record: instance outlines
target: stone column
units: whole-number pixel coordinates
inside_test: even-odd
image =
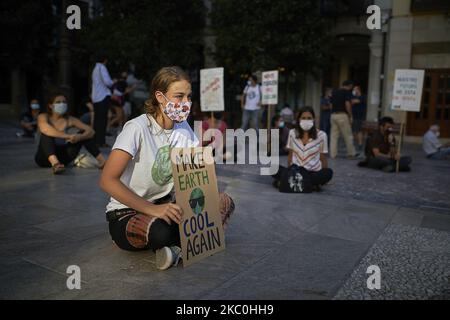
[[[12,115],[17,116],[22,112],[23,112],[28,103],[27,98],[27,88],[26,77],[24,72],[21,68],[17,67],[12,70],[11,75],[11,98],[12,110],[9,109],[8,116]]]
[[[320,109],[321,87],[321,83],[315,79],[314,78],[313,76],[309,75],[306,77],[305,92],[305,104],[303,105],[309,106],[313,108],[316,115],[317,120],[319,120],[320,114]]]
[[[408,69],[411,67],[412,53],[412,40],[413,20],[413,16],[400,16],[392,18],[390,26],[390,30],[387,43],[387,47],[386,70],[383,102],[383,115],[393,117],[396,122],[402,122],[403,113],[401,112],[391,110],[391,103],[392,99],[395,74],[395,69]]]
[[[74,109],[72,94],[72,83],[71,79],[72,75],[71,68],[71,53],[70,49],[71,43],[71,39],[70,30],[67,29],[66,22],[67,17],[66,10],[70,4],[67,0],[63,0],[62,5],[61,17],[60,24],[60,46],[58,56],[59,74],[57,87],[67,96],[69,107],[72,112]]]
[[[370,51],[369,80],[368,83],[367,102],[368,106],[367,115],[367,121],[373,121],[378,118],[378,111],[381,107],[380,86],[382,62],[383,48],[383,36],[381,31],[376,31],[372,33],[371,42],[369,43]]]

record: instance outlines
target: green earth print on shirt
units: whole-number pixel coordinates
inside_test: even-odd
[[[163,186],[167,184],[172,181],[172,169],[170,161],[170,146],[166,145],[158,149],[151,171],[152,177],[156,184],[160,186]]]

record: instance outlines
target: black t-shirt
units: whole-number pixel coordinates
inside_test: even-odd
[[[346,107],[346,103],[347,101],[351,102],[352,95],[351,91],[343,89],[339,89],[334,91],[331,100],[332,106],[332,113],[343,112],[347,112]]]
[[[381,153],[386,155],[389,154],[391,146],[386,136],[381,133],[380,131],[376,131],[369,137],[366,149],[366,156],[369,157],[376,157],[373,153],[373,149],[375,148],[379,149]]]

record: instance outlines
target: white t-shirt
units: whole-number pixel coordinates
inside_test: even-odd
[[[170,158],[170,147],[195,147],[199,145],[199,141],[187,122],[176,123],[173,129],[167,130],[162,129],[153,117],[144,114],[129,121],[125,124],[112,149],[119,149],[129,153],[132,157],[122,175],[120,179],[125,185],[139,196],[150,202],[163,197],[171,192],[174,186],[172,175],[172,170]],[[117,209],[127,208],[128,207],[111,197],[109,203],[106,208],[106,212]]]
[[[296,138],[296,130],[292,129],[289,134],[288,142],[286,147],[293,151],[292,163],[304,168],[309,171],[320,171],[322,168],[322,164],[320,160],[320,154],[323,153],[325,154],[328,153],[328,149],[327,136],[325,132],[318,130],[316,139],[310,139],[308,143],[305,146],[301,140]]]
[[[259,103],[261,99],[260,85],[253,86],[255,87],[247,85],[245,88],[243,93],[246,95],[244,109],[247,110],[259,110],[260,108]]]
[[[96,63],[95,67],[92,73],[92,99],[93,103],[101,102],[106,96],[110,96],[111,92],[109,88],[113,86],[113,82],[110,77],[109,73],[105,65],[101,63]]]

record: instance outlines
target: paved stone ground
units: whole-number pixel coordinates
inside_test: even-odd
[[[230,194],[236,202],[236,212],[227,231],[227,250],[185,269],[181,267],[158,273],[154,265],[154,254],[149,252],[130,253],[119,250],[111,243],[103,213],[108,198],[97,186],[99,170],[71,168],[64,176],[53,176],[48,169],[37,168],[32,159],[36,147],[33,141],[14,137],[16,127],[9,123],[0,123],[0,173],[3,182],[0,186],[0,299],[39,299],[334,299],[448,299],[449,282],[450,222],[450,162],[429,162],[423,158],[417,145],[406,145],[406,152],[414,156],[413,172],[406,174],[387,174],[357,167],[356,162],[340,159],[330,162],[335,174],[333,181],[322,193],[309,195],[288,195],[278,193],[271,185],[271,178],[258,175],[260,167],[245,165],[217,166],[219,189]],[[365,269],[372,264],[380,266],[382,274],[382,289],[375,292],[367,289]],[[82,290],[69,291],[66,287],[66,268],[73,263],[81,267]]]
[[[352,275],[334,298],[339,299],[421,299],[425,298],[434,299],[450,299],[450,237],[448,232],[437,232],[427,229],[391,224],[383,233],[361,262]],[[367,268],[372,265],[380,266],[382,283],[380,290],[367,290]]]

